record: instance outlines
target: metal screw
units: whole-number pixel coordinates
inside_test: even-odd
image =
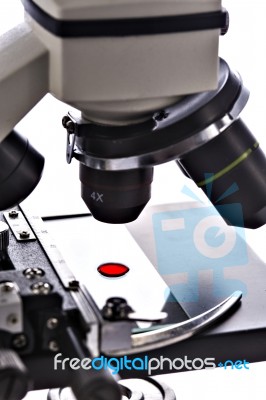
[[[22,348],[26,347],[27,343],[27,338],[24,334],[20,334],[15,336],[12,342],[14,348],[18,349],[22,349]]]
[[[165,119],[169,116],[169,112],[168,114],[167,112],[163,110],[164,111],[161,111],[155,115],[155,120],[159,122],[164,120]]]
[[[45,295],[50,293],[52,289],[52,287],[49,283],[45,282],[40,282],[33,284],[31,287],[32,292],[35,294],[41,294]]]
[[[66,128],[68,133],[71,134],[75,132],[75,125],[73,121],[69,120],[66,124]]]
[[[59,350],[59,346],[57,342],[58,341],[52,340],[51,340],[48,345],[49,349],[50,350],[54,352],[60,351]]]
[[[24,230],[20,232],[19,235],[21,239],[26,239],[30,238],[30,232],[25,230]]]
[[[57,328],[59,324],[59,320],[57,318],[53,317],[51,319],[50,317],[47,321],[46,325],[48,329],[52,330]]]
[[[63,117],[62,120],[62,124],[64,128],[67,128],[67,124],[70,120],[69,115],[68,117],[67,115]]]
[[[15,218],[14,219],[18,217],[19,213],[15,210],[11,210],[9,213],[9,217],[11,218]]]
[[[10,325],[14,325],[18,323],[18,316],[15,314],[10,314],[9,316],[8,314],[7,320],[7,324]]]
[[[27,279],[32,279],[44,276],[44,274],[45,274],[43,270],[39,268],[27,268],[27,269],[23,271],[23,273]]]
[[[1,283],[2,292],[9,292],[13,291],[15,286],[14,285],[12,282],[6,282],[2,284]]]
[[[105,319],[110,320],[118,320],[127,319],[129,313],[133,311],[132,309],[124,298],[114,297],[113,298],[109,298],[106,302],[106,303],[102,310],[102,314]]]

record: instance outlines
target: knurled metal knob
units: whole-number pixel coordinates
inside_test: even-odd
[[[0,222],[0,251],[3,251],[7,249],[9,244],[9,228],[7,224],[1,221]]]

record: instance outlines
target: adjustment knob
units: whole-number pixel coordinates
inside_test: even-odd
[[[0,251],[4,251],[7,250],[9,243],[9,228],[7,224],[1,221],[0,222]]]
[[[0,400],[19,400],[25,397],[28,391],[31,387],[29,379],[28,372],[25,366],[18,355],[14,351],[7,349],[0,349],[0,385],[1,389],[0,394]]]

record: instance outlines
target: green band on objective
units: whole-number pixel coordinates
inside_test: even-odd
[[[215,174],[204,180],[197,183],[197,186],[201,187],[209,184],[213,182],[224,175],[229,172],[236,167],[242,162],[255,150],[259,147],[259,143],[257,142],[255,143],[254,143],[253,147],[248,149],[239,157],[230,164],[226,166],[226,167]]]

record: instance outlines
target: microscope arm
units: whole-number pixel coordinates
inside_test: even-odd
[[[28,24],[23,23],[0,37],[0,55],[1,59],[0,70],[0,143],[7,136],[14,127],[35,105],[48,91],[48,51],[41,42],[32,32]]]

